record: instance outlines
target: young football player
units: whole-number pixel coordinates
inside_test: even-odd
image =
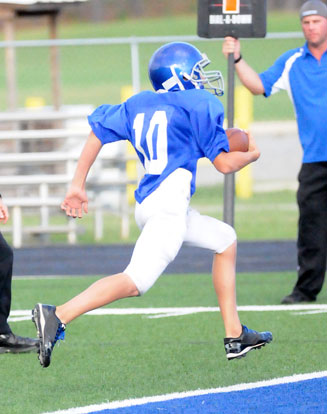
[[[56,342],[63,334],[67,324],[84,313],[122,298],[143,295],[150,289],[171,261],[175,258],[183,243],[208,249],[213,252],[213,283],[218,299],[226,336],[224,342],[227,358],[232,359],[244,356],[252,349],[261,347],[272,340],[271,332],[256,332],[241,324],[237,310],[235,287],[236,236],[232,227],[216,219],[202,215],[189,207],[190,198],[194,195],[197,163],[200,158],[207,157],[218,171],[224,174],[231,173],[258,159],[260,154],[253,138],[249,136],[249,152],[229,152],[228,139],[223,128],[224,112],[222,104],[217,97],[223,94],[222,74],[218,71],[205,71],[204,67],[210,63],[207,57],[191,44],[180,42],[173,42],[163,46],[154,53],[149,63],[149,77],[155,91],[145,91],[137,94],[120,105],[102,105],[88,118],[92,130],[80,157],[72,183],[61,206],[68,216],[81,218],[88,210],[88,200],[85,188],[88,173],[102,146],[120,140],[128,140],[133,146],[146,171],[135,193],[136,204],[135,211],[136,222],[142,231],[137,241],[129,264],[123,272],[100,279],[83,292],[61,306],[37,304],[33,310],[33,317],[40,341],[39,361],[46,368],[50,363],[51,353]]]

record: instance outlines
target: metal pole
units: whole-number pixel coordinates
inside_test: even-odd
[[[228,225],[234,226],[234,208],[235,186],[235,175],[236,174],[232,173],[224,176],[224,198],[223,219]],[[234,63],[234,54],[230,53],[228,57],[228,95],[227,110],[228,128],[232,128],[234,125],[234,88],[235,90],[234,81],[235,68]]]
[[[133,40],[130,44],[131,48],[131,57],[132,77],[132,82],[133,90],[134,94],[139,93],[141,89],[140,73],[139,62],[139,47],[138,42]]]
[[[50,47],[50,69],[52,85],[52,91],[53,105],[55,110],[59,110],[61,105],[61,98],[60,75],[60,66],[59,51],[58,46],[54,45]],[[50,14],[49,17],[49,32],[51,40],[57,39],[58,23],[58,11]]]
[[[6,71],[7,93],[7,103],[8,109],[12,111],[17,109],[17,95],[16,72],[16,53],[15,46],[12,45],[5,48],[5,63]],[[14,40],[15,23],[14,22],[14,15],[13,13],[3,19],[3,23],[5,40],[9,42],[13,42]]]

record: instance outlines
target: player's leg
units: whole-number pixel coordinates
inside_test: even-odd
[[[245,356],[250,350],[258,348],[272,341],[272,334],[269,332],[257,332],[252,330],[241,324],[237,311],[236,294],[236,276],[235,272],[236,264],[236,236],[235,232],[231,227],[224,223],[211,217],[201,215],[197,212],[190,209],[188,214],[187,229],[185,240],[186,244],[211,249],[214,253],[213,265],[212,270],[213,282],[217,297],[225,329],[226,337],[223,339],[228,360]]]
[[[93,284],[84,291],[66,303],[57,307],[56,314],[65,325],[77,317],[87,312],[126,297],[137,296],[144,293],[153,285],[170,261],[174,259],[182,244],[186,228],[186,216],[188,201],[181,190],[175,185],[179,177],[174,174],[174,188],[166,184],[173,180],[173,176],[140,204],[136,203],[136,219],[142,231],[135,245],[130,263],[124,272],[102,278]],[[185,187],[182,181],[181,188]]]
[[[176,255],[182,243],[186,225],[181,225],[181,221],[173,216],[164,217],[161,213],[150,218],[145,225],[139,238],[136,243],[130,264],[124,272],[100,279],[84,291],[64,304],[57,307],[49,305],[37,304],[33,310],[33,318],[40,341],[40,348],[39,359],[42,366],[46,367],[50,365],[52,351],[58,339],[63,339],[66,324],[84,313],[112,302],[119,299],[144,294],[155,282],[167,265]]]
[[[235,240],[228,248],[221,253],[216,253],[214,254],[212,271],[213,283],[217,296],[221,314],[224,324],[226,337],[238,337],[242,331],[242,327],[237,310],[236,293],[236,278],[235,271],[236,251],[237,245]]]
[[[33,318],[40,341],[40,348],[39,359],[42,366],[46,367],[50,365],[52,351],[58,339],[63,339],[66,324],[84,313],[112,302],[119,299],[134,296],[145,293],[155,282],[167,265],[176,255],[182,243],[184,233],[174,239],[169,239],[171,232],[176,232],[179,226],[179,221],[171,217],[166,220],[160,214],[148,220],[136,244],[131,261],[125,272],[103,278],[97,281],[84,291],[64,304],[57,307],[49,305],[37,304],[33,310]]]
[[[121,298],[138,295],[138,291],[135,285],[128,275],[121,273],[100,279],[84,291],[64,304],[57,307],[40,303],[35,306],[32,312],[32,318],[37,330],[38,337],[40,341],[39,354],[39,359],[40,363],[44,368],[50,365],[52,351],[57,341],[61,339],[64,339],[66,324],[70,322],[77,317],[93,309],[97,308]]]
[[[174,260],[182,245],[185,236],[187,225],[187,214],[190,196],[190,182],[192,177],[190,172],[183,169],[178,169],[171,174],[160,186],[157,190],[148,197],[140,204],[136,204],[135,216],[137,224],[142,228],[142,232],[135,246],[131,260],[125,271],[131,277],[138,289],[141,295],[151,288],[151,287],[166,268],[169,263]]]
[[[94,309],[96,309],[120,299],[128,297],[138,296],[139,292],[134,283],[128,275],[123,273],[112,275],[100,279],[91,285],[85,290],[64,304],[56,307],[56,314],[63,324],[67,324],[77,317]]]
[[[182,244],[186,227],[184,218],[177,215],[169,215],[159,212],[148,219],[136,243],[130,263],[124,272],[102,278],[94,283],[84,291],[64,304],[57,307],[56,314],[65,325],[77,317],[89,311],[103,306],[123,298],[137,296],[146,292],[155,282],[170,262],[174,259]]]
[[[65,324],[86,312],[122,298],[144,294],[155,282],[167,266],[176,256],[183,242],[186,229],[186,217],[189,200],[189,185],[191,177],[189,172],[184,173],[176,171],[161,186],[140,204],[136,204],[136,218],[143,229],[136,243],[130,263],[124,272],[101,279],[93,284],[83,292],[64,304],[57,307],[49,305],[37,304],[33,311],[33,318],[41,342],[39,359],[42,366],[47,367],[50,363],[51,354],[55,344],[63,335],[65,328]]]
[[[237,247],[235,231],[228,225],[220,221],[208,216],[201,215],[195,210],[189,209],[187,224],[187,232],[185,238],[185,243],[189,245],[205,248],[213,251],[213,259],[212,272],[213,282],[221,312],[221,314],[224,324],[226,336],[239,336],[242,330],[242,327],[237,313],[236,292],[236,276],[235,272],[236,262],[236,251]]]

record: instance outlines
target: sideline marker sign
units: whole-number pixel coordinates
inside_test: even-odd
[[[208,38],[223,38],[227,36],[231,36],[237,38],[258,38],[265,37],[266,33],[267,7],[267,0],[198,0],[198,36]]]
[[[265,37],[266,33],[267,7],[267,0],[198,0],[198,25],[197,32],[199,37],[212,38],[222,38],[229,36],[236,38],[256,38]],[[223,220],[230,225],[234,227],[235,185],[235,174],[227,174],[224,179],[224,199]],[[231,52],[228,57],[228,94],[227,98],[228,110],[227,112],[228,128],[234,127],[234,79],[235,69],[234,56]]]

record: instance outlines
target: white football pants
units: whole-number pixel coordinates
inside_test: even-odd
[[[180,168],[168,176],[155,191],[148,196],[141,204],[136,203],[135,212],[136,223],[142,231],[136,243],[131,260],[124,272],[130,276],[138,289],[141,295],[151,288],[170,262],[174,260],[183,243],[193,246],[209,249],[216,253],[221,253],[236,240],[236,234],[233,228],[225,223],[214,218],[202,215],[189,207],[190,197],[190,186],[192,175],[188,170]]]

